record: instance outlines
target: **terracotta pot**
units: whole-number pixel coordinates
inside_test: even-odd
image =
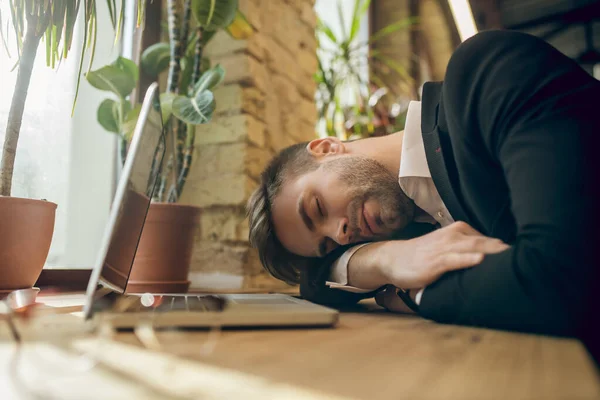
[[[177,204],[153,203],[150,207],[135,258],[127,288],[127,292],[132,293],[148,292],[161,293],[179,293],[187,291],[190,283],[188,276],[194,241],[195,233],[199,223],[200,208]]]
[[[33,287],[43,268],[48,255],[54,231],[55,219],[57,204],[48,201],[0,196],[0,292]]]

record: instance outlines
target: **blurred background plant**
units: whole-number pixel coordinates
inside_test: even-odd
[[[351,19],[348,24],[345,23],[342,5],[338,0],[337,7],[339,22],[343,33],[336,35],[330,26],[319,18],[317,26],[317,44],[318,70],[314,77],[317,83],[316,101],[318,112],[318,125],[317,130],[320,135],[335,136],[346,139],[385,135],[403,129],[408,103],[411,99],[407,93],[398,93],[388,88],[372,70],[365,74],[363,70],[373,66],[394,70],[406,82],[407,87],[413,84],[413,80],[405,67],[392,60],[380,49],[372,49],[371,45],[394,32],[405,29],[415,28],[417,18],[405,18],[382,28],[373,34],[365,41],[358,41],[357,37],[363,18],[369,10],[370,0],[355,0]]]
[[[128,59],[120,57],[113,63],[86,74],[87,81],[97,89],[114,93],[117,99],[106,99],[100,105],[97,112],[97,120],[104,129],[119,136],[121,164],[125,159],[129,142],[139,115],[141,104],[135,102],[131,95],[137,85],[140,69],[158,82],[160,74],[168,70],[166,87],[162,88],[160,97],[164,125],[174,141],[175,157],[169,157],[153,201],[175,203],[182,193],[192,161],[195,138],[195,126],[210,122],[216,105],[212,91],[224,78],[225,70],[219,65],[212,67],[209,59],[203,56],[204,48],[218,30],[225,30],[232,38],[243,39],[252,34],[252,28],[238,9],[238,0],[186,0],[182,2],[167,0],[169,42],[156,43],[143,51],[140,60],[140,66]]]
[[[55,68],[67,57],[72,47],[76,23],[79,19],[83,25],[83,35],[84,49],[81,53],[79,64],[79,77],[83,68],[86,50],[90,51],[88,71],[93,62],[97,38],[97,2],[93,0],[74,1],[70,0],[43,1],[37,0],[9,0],[10,22],[6,21],[7,27],[12,24],[13,29],[4,31],[4,16],[0,14],[0,40],[4,49],[10,57],[8,40],[15,40],[17,45],[17,60],[13,68],[17,70],[17,78],[11,102],[2,154],[0,158],[0,196],[11,196],[11,191],[15,160],[24,110],[38,47],[43,38],[46,45],[46,65]],[[105,0],[114,32],[118,39],[123,24],[124,8],[124,1],[118,9],[116,0]],[[78,77],[73,105],[74,110],[80,81]],[[145,0],[139,0],[138,10],[145,10]],[[139,11],[137,19],[139,25],[143,17]],[[82,5],[84,9],[82,15],[79,11]]]

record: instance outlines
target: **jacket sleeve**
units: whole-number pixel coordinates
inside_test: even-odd
[[[420,305],[420,315],[440,322],[561,335],[573,335],[578,330],[590,291],[588,285],[595,266],[591,259],[598,214],[594,209],[598,203],[594,186],[600,166],[593,155],[600,129],[600,84],[575,63],[541,40],[521,33],[506,31],[488,31],[476,35],[459,46],[449,62],[442,92],[442,100],[451,141],[462,140],[458,145],[477,146],[493,168],[501,168],[510,193],[511,209],[517,225],[516,239],[509,249],[501,253],[486,256],[481,265],[447,274],[424,290]]]

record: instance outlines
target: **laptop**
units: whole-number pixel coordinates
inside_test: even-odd
[[[282,294],[207,294],[155,293],[129,293],[127,287],[130,274],[147,213],[163,167],[169,147],[162,121],[161,108],[157,83],[155,81],[147,90],[118,184],[105,231],[93,270],[88,283],[84,308],[85,319],[89,321],[101,320],[115,328],[134,328],[142,321],[151,321],[154,327],[207,327],[299,327],[332,326],[337,323],[339,315],[338,311],[291,296]]]

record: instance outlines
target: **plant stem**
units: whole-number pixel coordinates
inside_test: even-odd
[[[196,84],[200,77],[201,68],[203,52],[204,48],[203,47],[202,39],[204,28],[199,26],[196,33],[197,37],[195,49],[193,69],[192,75],[188,89],[188,96],[194,96],[194,88]]]
[[[36,26],[29,21],[27,30],[23,44],[23,50],[20,58],[17,78],[11,103],[0,165],[0,196],[10,196],[11,192],[15,158],[24,110],[26,100],[32,72],[37,51],[41,36],[36,34]]]
[[[182,27],[180,40],[181,42],[181,46],[180,57],[182,57],[186,51],[188,40],[190,23],[191,19],[191,0],[184,0],[183,10]]]
[[[164,196],[166,184],[171,171],[173,166],[173,157],[169,157],[165,172],[163,173],[161,177],[159,186],[156,197],[156,201],[161,202],[165,201],[164,200]]]
[[[167,91],[173,93],[178,93],[178,85],[180,69],[180,59],[182,43],[179,32],[179,17],[177,7],[177,0],[168,0],[168,18],[170,49],[170,60],[167,87]]]
[[[175,175],[178,176],[183,162],[183,142],[185,141],[187,125],[182,121],[178,120],[175,133],[176,137],[176,160],[174,160],[174,167]],[[191,0],[185,0],[183,6],[183,16],[181,26],[181,32],[180,41],[181,43],[179,57],[184,57],[187,48],[191,16]],[[172,196],[173,190],[170,190],[168,197],[168,202],[175,201]],[[172,184],[175,185],[176,181]]]
[[[128,142],[125,138],[121,137],[119,137],[119,141],[120,157],[121,165],[124,166],[127,155],[127,150]]]
[[[184,151],[183,164],[179,176],[177,180],[176,188],[177,192],[177,197],[180,197],[187,179],[190,168],[192,162],[195,137],[195,128],[192,124],[188,128],[188,134]]]
[[[195,126],[189,125],[186,130],[186,141],[181,162],[181,169],[176,184],[176,191],[177,197],[180,197],[187,178],[192,161],[193,155],[193,150],[195,138]],[[200,77],[203,52],[204,48],[203,49],[202,37],[204,30],[200,25],[196,32],[197,38],[195,49],[193,70],[192,75],[188,89],[188,96],[192,97],[195,96],[194,89],[196,84]],[[179,152],[178,154],[182,154],[178,148]]]

